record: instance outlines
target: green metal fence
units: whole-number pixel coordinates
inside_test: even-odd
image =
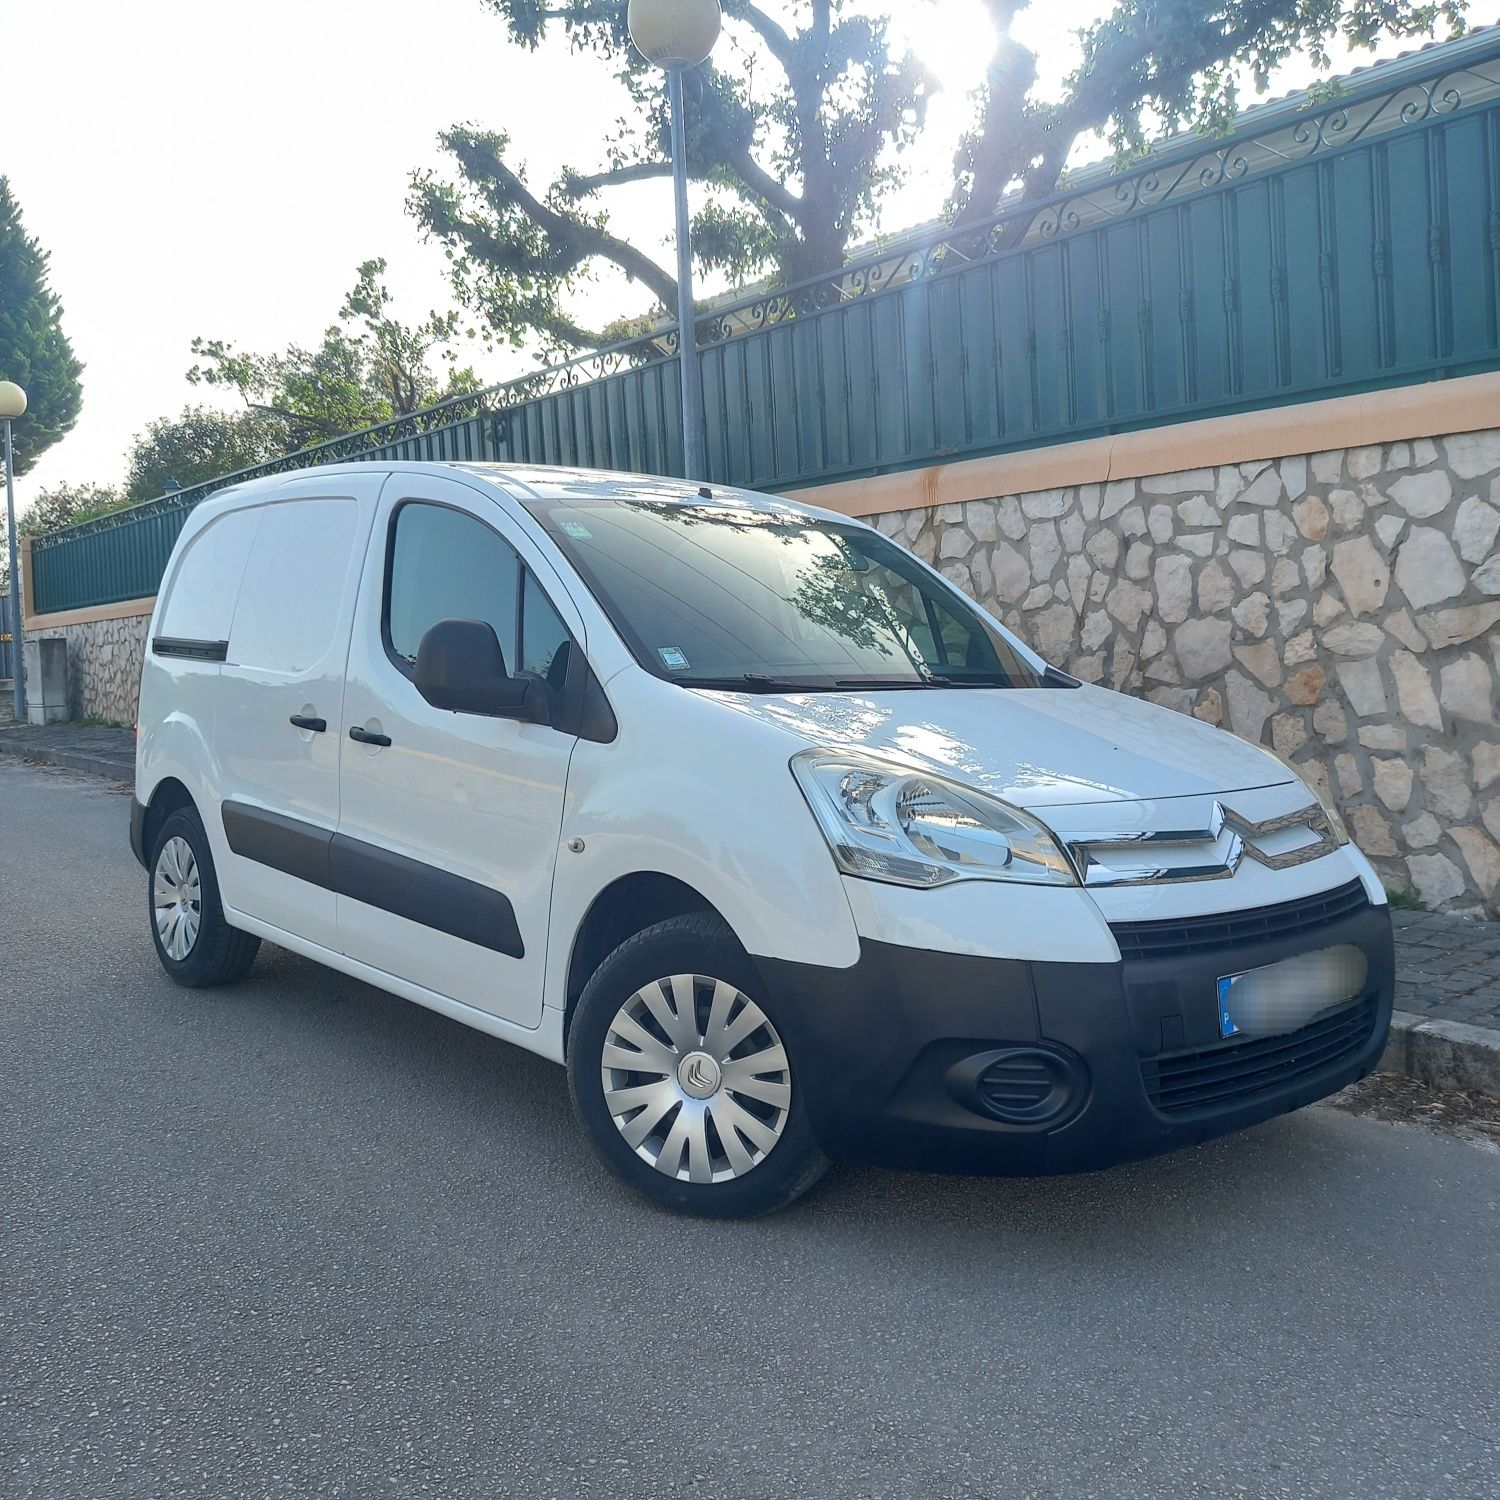
[[[862,259],[835,275],[730,303],[699,319],[694,352],[704,375],[706,451],[713,481],[779,490],[1163,423],[1500,367],[1500,40],[1482,35],[1370,71],[1367,82],[1314,109],[1261,108],[1234,137],[1165,151],[1126,172],[1081,174],[1064,193]],[[681,434],[675,334],[643,338],[230,477],[353,458],[466,458],[680,473]],[[36,608],[63,609],[153,593],[187,510],[221,481],[34,541]]]

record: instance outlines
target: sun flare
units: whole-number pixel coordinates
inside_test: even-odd
[[[897,44],[909,47],[934,76],[942,91],[953,96],[964,96],[983,83],[986,70],[998,44],[998,32],[980,0],[931,0],[927,3],[911,6],[900,17],[893,17],[893,36]]]

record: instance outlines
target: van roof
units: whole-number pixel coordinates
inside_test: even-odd
[[[594,502],[647,499],[666,503],[697,504],[714,501],[760,511],[783,510],[821,516],[832,514],[800,501],[725,485],[705,484],[664,476],[618,472],[563,466],[466,461],[410,461],[369,459],[286,471],[229,486],[213,493],[212,499],[251,498],[295,479],[338,473],[397,473],[466,474],[494,482],[527,505],[557,501]]]

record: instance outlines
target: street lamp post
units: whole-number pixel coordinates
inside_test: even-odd
[[[12,420],[23,415],[27,405],[27,396],[21,386],[9,381],[0,381],[0,416],[4,422],[4,453],[9,573],[11,656],[14,716],[18,722],[25,717],[25,695],[22,644],[21,600],[17,535],[13,487]]]
[[[707,60],[720,33],[721,15],[718,0],[629,0],[628,24],[632,42],[646,58],[667,70],[674,191],[678,313],[678,337],[685,477],[693,481],[706,478],[703,450],[703,425],[701,373],[696,355],[695,322],[687,191],[686,146],[683,73]]]

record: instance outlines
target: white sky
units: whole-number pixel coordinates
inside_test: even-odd
[[[29,230],[52,252],[51,283],[65,303],[65,327],[86,368],[83,413],[76,427],[17,486],[22,509],[38,487],[64,480],[118,482],[129,441],[151,419],[218,396],[184,380],[197,333],[261,351],[318,340],[365,258],[384,255],[402,316],[450,305],[439,248],[422,243],[403,209],[411,169],[442,164],[436,134],[458,120],[509,130],[533,186],[544,186],[562,164],[602,165],[605,139],[625,100],[602,66],[556,43],[533,55],[508,43],[504,23],[477,0],[130,0],[0,0],[0,171],[8,174]],[[945,83],[920,147],[908,156],[911,178],[886,205],[879,228],[888,233],[935,216],[947,194],[954,142],[969,118],[962,94],[977,81],[988,55],[985,17],[976,0],[895,0],[911,39]],[[1103,0],[1036,0],[1017,29],[1038,52],[1045,79],[1061,78],[1077,58],[1072,32],[1105,8]],[[669,261],[670,187],[651,182],[612,197],[613,228]],[[583,315],[598,322],[645,309],[650,296],[610,276],[591,290]],[[528,368],[528,355],[505,352],[474,360],[483,378],[501,380]],[[1306,84],[1311,72],[1299,65],[1276,80],[1276,92]],[[1474,0],[1471,22],[1494,21],[1500,0]]]

